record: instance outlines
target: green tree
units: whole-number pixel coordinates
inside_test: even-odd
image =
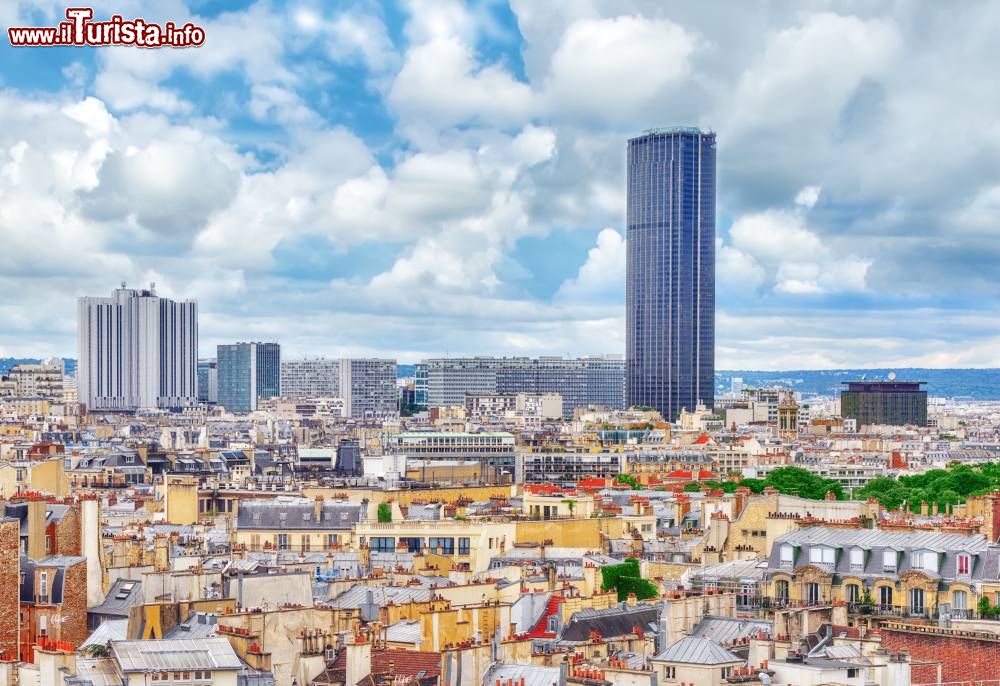
[[[771,472],[765,480],[766,485],[774,488],[783,494],[793,494],[804,498],[820,500],[825,498],[827,493],[831,492],[839,499],[843,499],[844,495],[842,486],[837,481],[820,477],[807,470],[797,467],[782,467]]]
[[[629,593],[635,593],[638,600],[658,597],[656,586],[651,582],[641,577],[639,561],[634,558],[626,558],[622,564],[605,566],[601,569],[602,575],[602,590],[617,590],[619,601],[627,600]]]
[[[392,522],[392,509],[390,503],[379,503],[377,511],[378,523],[388,523]]]
[[[701,490],[702,486],[698,481],[692,481],[688,483],[683,487],[684,492],[697,492]]]
[[[622,473],[616,474],[616,480],[618,483],[625,484],[629,485],[633,490],[640,490],[640,484],[634,476],[628,474]]]

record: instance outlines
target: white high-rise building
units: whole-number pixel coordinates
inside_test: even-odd
[[[78,301],[78,362],[77,383],[78,401],[92,411],[130,411],[140,409],[189,407],[197,405],[197,362],[198,342],[197,303],[193,301],[178,302],[157,296],[153,283],[148,290],[127,289],[124,284],[109,297],[81,297]]]
[[[343,359],[339,361],[339,385],[340,397],[343,398],[345,416],[357,418],[376,418],[392,416],[398,413],[396,381],[396,359],[387,359],[367,358],[363,359]]]
[[[318,359],[282,360],[281,365],[281,392],[284,397],[302,398],[340,397],[339,372],[340,365],[338,360],[334,359],[316,358]]]

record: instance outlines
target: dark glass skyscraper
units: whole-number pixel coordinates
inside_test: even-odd
[[[714,400],[715,255],[716,135],[693,128],[653,129],[627,141],[627,345],[626,397],[628,406],[652,406],[672,421],[683,408],[693,410],[699,402],[711,407]]]
[[[218,403],[232,413],[246,413],[256,410],[258,399],[280,396],[280,345],[276,343],[238,343],[229,345],[221,345],[217,346],[218,380]]]

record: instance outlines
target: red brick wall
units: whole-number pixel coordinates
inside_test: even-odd
[[[0,651],[12,656],[17,655],[17,633],[19,609],[20,572],[19,565],[19,523],[16,519],[8,521],[0,521]]]
[[[68,556],[81,556],[81,518],[79,506],[73,505],[64,515],[61,521],[56,525],[54,541],[55,547],[53,554]]]
[[[61,640],[74,642],[78,645],[85,641],[88,635],[87,622],[87,561],[83,561],[66,569],[62,613],[64,621],[61,627]]]
[[[1000,663],[1000,636],[995,640],[951,635],[944,633],[914,633],[882,627],[882,646],[892,651],[908,650],[914,663],[925,661],[936,663],[932,665],[915,665],[912,669],[912,685],[937,683],[937,662],[942,662],[942,678],[944,682],[967,681],[997,679],[997,670]]]

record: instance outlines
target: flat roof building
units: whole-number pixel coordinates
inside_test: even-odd
[[[920,387],[927,382],[919,381],[891,381],[871,381],[843,382],[846,387],[841,393],[841,414],[844,419],[855,419],[858,427],[869,425],[914,426],[927,426],[927,392]]]

